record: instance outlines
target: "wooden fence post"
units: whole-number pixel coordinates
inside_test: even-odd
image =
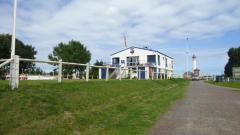
[[[138,69],[138,80],[141,80],[141,70]]]
[[[107,65],[106,68],[106,81],[108,81],[109,77],[109,65]]]
[[[18,88],[19,84],[19,57],[18,55],[14,55],[13,58],[13,59],[10,64],[10,85],[12,90],[14,90]]]
[[[58,69],[58,83],[61,83],[62,81],[62,60],[59,60]]]
[[[119,80],[122,80],[122,71],[120,66],[119,69]]]
[[[86,80],[88,83],[89,79],[89,72],[90,64],[88,63],[86,67]]]
[[[132,68],[130,68],[130,80],[132,80]]]
[[[152,71],[152,80],[154,80],[154,71]]]

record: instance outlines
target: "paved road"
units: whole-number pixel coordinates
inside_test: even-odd
[[[225,88],[211,85],[203,82],[192,82],[188,89],[186,97],[181,100],[177,101],[177,103],[173,105],[169,112],[162,116],[160,119],[151,130],[150,133],[152,135],[240,135],[240,93],[233,91],[229,88]]]

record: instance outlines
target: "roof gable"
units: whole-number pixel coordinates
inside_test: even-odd
[[[161,54],[170,58],[175,59],[167,55],[156,50],[151,49],[147,48],[143,48],[132,46],[130,47],[129,47],[125,49],[119,51],[112,54],[111,55],[111,56],[124,51],[132,48],[140,49],[150,51],[157,52]]]

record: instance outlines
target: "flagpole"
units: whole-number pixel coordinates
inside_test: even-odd
[[[188,71],[189,69],[189,49],[188,40],[189,40],[187,36],[187,48],[186,51],[187,49],[186,54],[187,59],[186,57],[186,62],[187,74],[187,78],[189,75]]]
[[[14,0],[13,7],[14,5],[13,10],[13,29],[12,33],[11,48],[11,57],[12,59],[15,54],[15,48],[16,34],[16,16],[17,4],[17,0]]]
[[[123,36],[124,36],[124,40],[125,48],[127,48],[127,41],[125,33]]]
[[[16,35],[16,16],[17,4],[17,0],[14,0],[13,3],[13,28],[12,32],[11,49],[11,58],[12,60],[10,64],[10,85],[12,89],[13,90],[17,88],[18,88],[19,80],[19,56],[17,56],[15,55]]]

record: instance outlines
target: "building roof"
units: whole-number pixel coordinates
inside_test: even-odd
[[[156,50],[151,49],[147,48],[144,48],[132,46],[130,47],[129,47],[125,49],[119,51],[112,54],[111,53],[111,57],[113,55],[121,52],[127,50],[131,48],[135,48],[145,50],[156,52],[157,52],[172,59],[175,59],[163,53]]]

